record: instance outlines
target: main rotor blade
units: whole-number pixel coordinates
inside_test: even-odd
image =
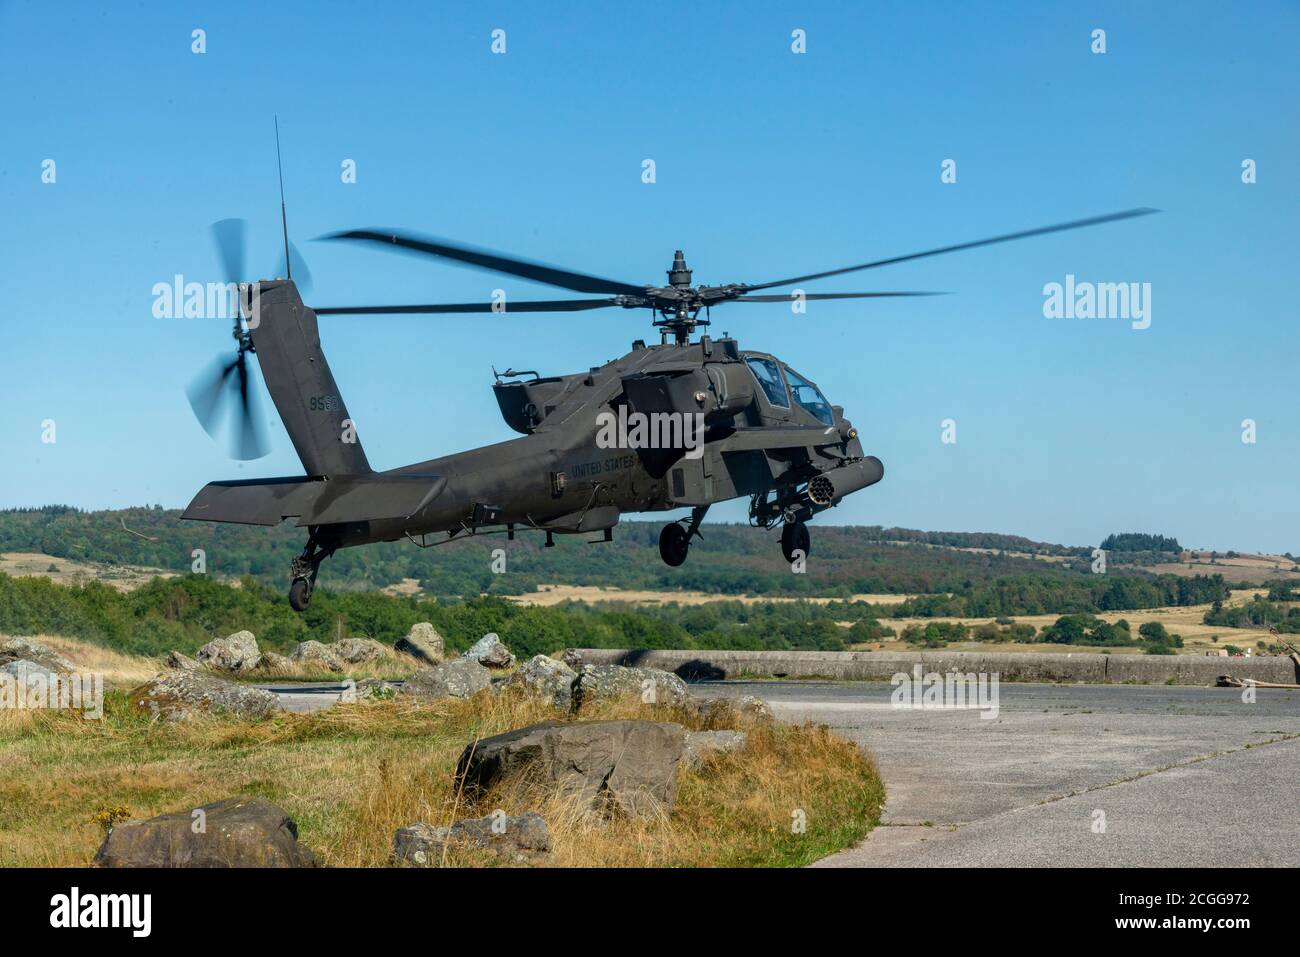
[[[493,303],[462,303],[456,304],[395,305],[315,308],[317,315],[452,314],[467,313],[484,313],[496,311]],[[552,312],[581,311],[622,305],[615,300],[595,299],[503,302],[499,310],[506,314],[513,312]]]
[[[1052,233],[1065,231],[1143,216],[1159,212],[1159,210],[1144,207],[1028,230],[1005,234],[993,237],[875,261],[857,265],[770,282],[748,286],[749,289],[765,289],[818,279],[938,255]]]
[[[790,302],[802,299],[810,301],[819,300],[908,297],[919,297],[947,295],[946,292],[912,291],[892,292],[832,293],[817,293],[807,294],[797,297],[792,294],[742,295],[735,299],[722,301],[747,302]]]
[[[245,267],[246,233],[247,225],[244,219],[235,218],[222,220],[214,223],[211,228],[218,255],[222,265],[224,282],[237,283],[246,280]]]
[[[646,286],[638,286],[505,256],[489,251],[453,244],[444,240],[419,237],[390,231],[368,230],[350,230],[326,235],[323,239],[360,241],[395,247],[405,251],[458,261],[484,270],[509,274],[570,290],[589,293],[604,293],[628,295],[642,295]]]

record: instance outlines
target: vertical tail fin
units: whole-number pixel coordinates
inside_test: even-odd
[[[264,379],[277,410],[308,475],[328,477],[365,474],[371,470],[319,341],[316,313],[304,305],[293,280],[264,282],[251,287],[245,311],[254,347]]]

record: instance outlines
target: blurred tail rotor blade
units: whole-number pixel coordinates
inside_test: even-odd
[[[279,269],[274,275],[284,277],[292,277],[301,295],[306,296],[312,287],[312,276],[306,262],[293,242],[289,242],[289,262],[285,263],[283,254],[281,255]]]
[[[209,436],[215,438],[222,417],[221,413],[227,399],[227,394],[234,382],[231,375],[239,365],[239,359],[226,360],[218,358],[187,387],[186,393],[197,419]]]
[[[222,266],[224,282],[237,283],[246,280],[245,260],[247,224],[245,220],[236,218],[222,220],[214,223],[211,228],[218,255]]]
[[[239,405],[233,420],[234,431],[231,442],[231,454],[233,458],[245,461],[264,457],[269,451],[262,417],[259,413],[255,387],[250,383],[251,372],[247,362],[247,352],[242,352],[236,364],[238,371],[238,393]]]

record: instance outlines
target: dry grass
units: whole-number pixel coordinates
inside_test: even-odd
[[[537,591],[514,596],[502,596],[508,600],[524,605],[549,607],[570,601],[578,601],[595,604],[614,602],[638,605],[678,604],[691,606],[718,602],[767,603],[806,602],[820,604],[843,601],[857,601],[879,604],[898,604],[914,596],[906,594],[854,594],[847,598],[734,595],[685,590],[676,591],[628,590],[612,587],[542,584]]]
[[[471,701],[425,704],[399,700],[342,706],[314,715],[283,714],[260,722],[208,719],[177,723],[153,723],[126,708],[124,695],[110,695],[104,721],[87,721],[72,713],[0,712],[0,762],[8,771],[0,781],[0,866],[72,866],[88,864],[102,838],[101,820],[127,810],[135,818],[193,807],[239,793],[261,794],[283,806],[298,823],[301,838],[330,866],[381,866],[387,864],[394,830],[419,820],[440,825],[502,808],[511,814],[537,809],[551,826],[555,849],[546,863],[559,866],[799,865],[857,841],[878,821],[884,791],[873,765],[856,747],[830,734],[824,727],[756,723],[734,716],[724,723],[750,731],[748,747],[681,774],[678,803],[670,817],[597,823],[559,799],[498,792],[471,806],[453,789],[453,766],[467,743],[555,716],[546,704],[521,695],[482,693]],[[582,714],[584,718],[646,717],[705,727],[696,713],[634,702],[603,703]],[[806,833],[791,833],[795,810],[805,812]],[[449,857],[448,864],[493,863],[478,856]]]

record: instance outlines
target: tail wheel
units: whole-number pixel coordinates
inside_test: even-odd
[[[795,552],[800,551],[805,559],[810,553],[810,535],[807,525],[802,522],[792,522],[787,524],[782,528],[781,544],[782,552],[787,562],[791,563],[795,562]]]
[[[679,523],[672,523],[667,525],[662,529],[659,540],[659,547],[662,559],[667,565],[675,567],[682,565],[686,559],[689,548],[689,534],[686,528]]]
[[[291,584],[289,592],[289,603],[295,612],[303,612],[309,606],[313,591],[312,581],[306,578],[297,578]]]

